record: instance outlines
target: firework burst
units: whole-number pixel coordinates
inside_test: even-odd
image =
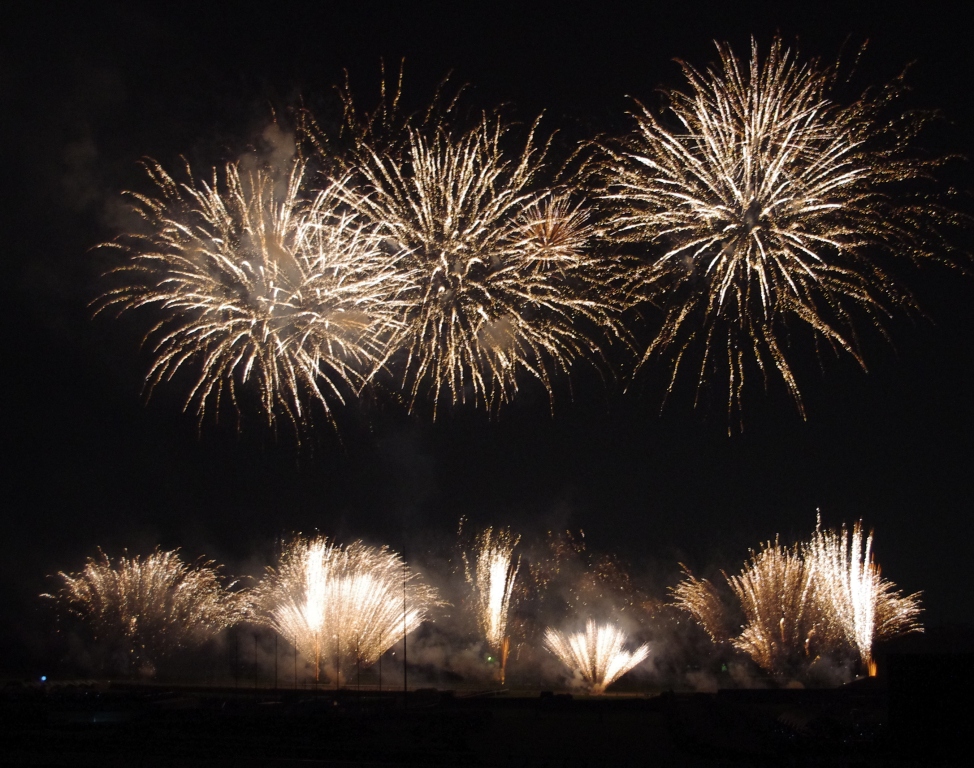
[[[493,409],[514,397],[521,373],[534,377],[552,394],[552,375],[567,372],[577,359],[595,359],[601,354],[591,331],[614,329],[615,307],[608,291],[596,291],[607,267],[588,251],[593,232],[585,208],[571,205],[564,196],[547,189],[534,191],[545,162],[547,146],[539,143],[532,128],[521,153],[511,156],[502,149],[511,130],[498,118],[484,117],[473,129],[459,135],[441,125],[408,131],[408,141],[400,153],[367,149],[354,173],[364,192],[345,198],[395,250],[407,253],[403,263],[418,279],[401,342],[403,349],[402,382],[414,406],[421,392],[428,392],[436,407],[471,402]]]
[[[632,279],[633,297],[660,305],[664,314],[662,329],[643,354],[640,366],[656,355],[669,357],[672,369],[670,392],[682,368],[695,369],[699,392],[710,380],[727,380],[729,414],[740,408],[746,370],[759,370],[766,384],[771,370],[783,379],[803,416],[802,399],[791,361],[792,336],[800,329],[834,351],[848,353],[862,365],[855,324],[860,317],[881,331],[892,309],[913,306],[912,298],[894,282],[887,266],[891,256],[918,261],[929,256],[930,226],[956,218],[925,199],[907,196],[912,184],[928,177],[936,162],[914,159],[908,147],[924,120],[911,115],[884,122],[882,116],[899,94],[894,86],[843,107],[830,99],[839,73],[814,61],[804,64],[777,39],[762,62],[754,42],[749,65],[740,61],[727,45],[718,45],[720,64],[702,71],[683,63],[690,91],[668,93],[668,116],[658,117],[639,103],[632,134],[606,149],[601,185],[609,235],[617,242],[638,244],[645,260]]]
[[[245,607],[241,595],[230,593],[223,587],[212,562],[199,562],[191,567],[182,561],[177,551],[157,551],[144,558],[122,556],[115,563],[102,551],[97,558],[89,558],[84,569],[77,574],[59,573],[64,585],[53,597],[64,609],[86,622],[97,640],[121,646],[140,667],[151,674],[159,660],[180,648],[201,644],[241,618]]]
[[[496,532],[489,528],[476,538],[475,549],[471,555],[464,554],[467,579],[474,592],[476,611],[479,625],[490,648],[496,652],[500,658],[499,677],[503,684],[506,676],[506,665],[510,644],[507,628],[511,599],[520,562],[514,560],[513,553],[520,538],[503,529]]]
[[[568,634],[549,628],[545,635],[544,646],[574,673],[581,675],[592,693],[600,694],[605,692],[606,687],[647,658],[649,651],[648,643],[631,652],[626,650],[625,645],[628,639],[625,633],[610,624],[599,624],[589,619],[584,632]]]
[[[318,402],[331,417],[330,402],[343,402],[343,391],[360,389],[383,360],[387,338],[399,327],[397,296],[410,278],[352,215],[339,212],[337,185],[311,196],[303,192],[304,162],[294,160],[286,171],[258,169],[243,171],[239,164],[228,164],[221,177],[214,168],[210,182],[195,180],[187,166],[188,182],[179,184],[155,163],[146,168],[159,193],[154,197],[135,194],[136,210],[146,222],[147,233],[113,243],[127,252],[130,260],[114,272],[123,285],[103,295],[98,309],[155,307],[162,317],[149,334],[154,360],[146,380],[149,392],[182,369],[192,368],[196,378],[185,401],[202,420],[208,407],[218,414],[224,398],[239,412],[241,388],[249,384],[259,395],[259,409],[272,425],[281,415],[297,427],[309,419],[309,402]]]
[[[400,557],[386,548],[371,547],[358,542],[343,548],[320,537],[309,539],[297,537],[282,550],[278,566],[271,569],[256,590],[254,601],[257,620],[270,626],[293,643],[308,662],[314,665],[316,681],[322,668],[336,664],[332,672],[340,681],[342,667],[351,664],[370,666],[389,648],[422,623],[437,600],[434,590],[420,582],[415,574],[409,573]]]

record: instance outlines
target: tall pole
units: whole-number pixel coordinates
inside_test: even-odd
[[[406,637],[407,633],[407,597],[406,592],[407,576],[406,555],[404,546],[403,559],[403,662],[404,708],[408,708],[407,697],[408,686],[407,683],[407,641]]]
[[[274,686],[275,692],[278,688],[278,637],[279,637],[277,633],[275,633],[275,679]]]

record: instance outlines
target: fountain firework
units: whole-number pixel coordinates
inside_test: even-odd
[[[581,675],[592,693],[601,694],[605,692],[606,687],[648,657],[649,645],[645,643],[632,652],[625,650],[627,639],[625,633],[610,624],[599,624],[589,619],[584,632],[569,634],[550,628],[545,633],[544,645],[574,673]]]
[[[822,530],[820,517],[815,532],[807,548],[807,557],[814,565],[816,577],[820,582],[823,595],[827,595],[831,609],[830,615],[847,643],[858,652],[861,661],[870,677],[876,675],[876,667],[872,655],[872,646],[875,640],[887,639],[911,632],[922,630],[917,620],[920,612],[919,593],[904,596],[892,582],[881,578],[879,567],[874,563],[872,553],[872,532],[864,538],[861,521],[854,524],[851,534],[844,525],[840,531]]]
[[[759,666],[776,675],[794,674],[824,655],[837,656],[852,650],[870,674],[876,674],[871,652],[873,642],[920,630],[918,594],[904,596],[890,581],[881,578],[871,555],[872,534],[863,540],[861,523],[855,524],[851,537],[844,526],[840,532],[822,530],[819,523],[811,541],[789,548],[769,542],[747,562],[739,575],[724,576],[744,617],[738,634],[730,627],[738,625],[716,588],[709,581],[696,579],[684,566],[685,579],[671,590],[676,606],[690,614],[708,633],[715,642],[727,642],[748,654]]]
[[[619,332],[615,322],[619,307],[606,287],[610,267],[588,251],[593,234],[585,208],[570,203],[566,195],[547,189],[532,191],[544,167],[547,146],[538,143],[534,126],[519,154],[508,157],[503,149],[511,129],[499,118],[485,116],[474,128],[459,134],[435,122],[420,130],[408,129],[408,140],[400,152],[387,152],[366,146],[354,175],[363,192],[347,194],[346,201],[376,228],[377,233],[407,255],[402,264],[418,281],[400,344],[405,348],[401,381],[414,407],[421,391],[430,392],[435,414],[440,406],[471,402],[493,409],[513,398],[521,373],[535,377],[552,397],[554,372],[567,372],[576,360],[601,357],[600,349],[592,337],[596,331]]]
[[[520,538],[503,529],[494,532],[492,528],[488,528],[476,538],[474,551],[470,557],[464,552],[466,577],[475,594],[475,606],[479,624],[488,645],[499,657],[499,677],[502,684],[506,681],[506,664],[510,647],[510,640],[507,630],[511,598],[519,565],[513,558],[513,552]]]
[[[177,649],[201,644],[241,619],[245,608],[243,596],[229,592],[223,587],[213,563],[200,561],[191,566],[182,561],[177,551],[156,550],[146,558],[122,556],[115,563],[102,551],[97,558],[89,558],[84,569],[78,573],[58,573],[64,585],[52,598],[64,609],[80,618],[88,624],[96,640],[123,647],[127,656],[139,664],[143,673],[153,674],[157,662]]]
[[[259,395],[259,409],[272,425],[282,415],[297,428],[310,418],[308,402],[318,402],[331,419],[330,402],[344,402],[343,388],[360,389],[383,362],[388,338],[398,329],[400,309],[397,296],[409,285],[409,275],[354,216],[340,209],[339,181],[313,196],[304,191],[305,164],[295,159],[287,169],[241,169],[240,163],[228,164],[221,175],[214,169],[210,182],[195,180],[187,165],[187,182],[179,184],[155,162],[145,166],[159,193],[154,197],[131,193],[137,212],[147,224],[147,234],[125,236],[111,245],[125,250],[129,261],[112,272],[123,285],[107,292],[98,303],[98,309],[155,307],[162,317],[149,333],[154,360],[147,376],[148,392],[183,369],[198,365],[199,371],[186,399],[186,409],[194,404],[200,422],[209,406],[218,414],[222,401],[229,400],[240,416],[240,387],[250,383]]]
[[[334,663],[335,681],[340,681],[343,664],[372,665],[391,647],[425,620],[430,609],[438,603],[435,591],[421,582],[416,575],[406,571],[402,559],[386,547],[373,547],[357,542],[343,548],[322,537],[308,539],[299,536],[283,547],[277,568],[269,568],[265,577],[256,589],[254,602],[257,620],[269,626],[293,643],[307,661],[313,664],[317,682],[323,665]]]
[[[843,106],[831,100],[839,69],[814,62],[803,63],[777,39],[762,62],[753,41],[750,64],[742,63],[727,45],[718,45],[720,64],[704,71],[682,64],[690,92],[669,92],[667,109],[674,128],[638,102],[633,133],[604,149],[600,186],[608,234],[615,242],[640,244],[648,259],[632,274],[633,299],[658,304],[665,313],[661,331],[644,352],[640,366],[656,355],[671,355],[670,392],[682,367],[696,366],[698,392],[717,375],[727,378],[729,415],[740,408],[746,370],[755,365],[766,382],[771,369],[778,371],[803,417],[804,410],[788,347],[795,329],[802,328],[836,352],[845,351],[863,366],[854,323],[859,316],[880,330],[893,308],[914,306],[911,295],[896,284],[884,263],[892,256],[918,261],[937,255],[946,245],[933,229],[958,218],[925,196],[909,196],[913,185],[929,177],[938,161],[916,159],[909,146],[926,119],[911,113],[886,122],[883,117],[902,89],[892,86]],[[702,348],[698,363],[691,363],[691,349]]]

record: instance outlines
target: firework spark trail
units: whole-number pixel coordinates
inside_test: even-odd
[[[124,284],[102,296],[98,309],[156,307],[163,317],[149,333],[155,358],[146,380],[149,392],[184,368],[198,369],[198,376],[186,399],[186,409],[194,404],[201,422],[209,406],[218,415],[224,397],[240,412],[240,388],[249,383],[259,392],[259,409],[272,425],[281,414],[297,427],[310,418],[307,402],[318,401],[331,418],[330,401],[344,402],[343,386],[359,390],[384,360],[388,338],[397,330],[401,311],[397,296],[409,284],[409,276],[352,215],[339,211],[338,184],[312,196],[303,191],[304,162],[294,160],[287,172],[261,168],[244,172],[238,164],[227,165],[221,178],[215,168],[210,182],[195,180],[187,166],[188,182],[179,185],[156,163],[146,167],[159,192],[157,197],[134,194],[136,209],[148,226],[148,234],[128,237],[110,245],[126,250],[130,260],[113,272]]]
[[[723,369],[728,383],[728,411],[740,410],[746,368],[756,364],[766,383],[770,369],[776,369],[804,416],[801,395],[791,362],[791,332],[802,327],[834,351],[845,351],[865,367],[857,343],[855,318],[862,315],[885,336],[883,325],[893,308],[914,306],[911,296],[897,285],[884,265],[891,256],[918,261],[943,251],[944,242],[932,231],[937,225],[954,223],[958,217],[925,198],[907,196],[909,184],[928,178],[939,161],[919,160],[910,155],[910,144],[924,120],[911,114],[885,123],[880,114],[894,102],[899,92],[891,87],[843,107],[829,99],[839,73],[814,61],[804,64],[777,39],[762,63],[753,42],[750,65],[740,62],[727,45],[718,45],[720,64],[704,71],[682,64],[690,92],[670,92],[667,111],[679,127],[673,131],[643,105],[632,115],[636,130],[615,144],[606,146],[600,185],[609,236],[618,242],[639,244],[651,256],[632,278],[633,300],[657,303],[665,313],[662,328],[641,359],[642,366],[654,355],[671,355],[670,391],[698,348],[702,352],[697,370],[698,391]]]
[[[223,586],[212,562],[199,562],[191,567],[182,561],[177,551],[162,551],[158,549],[145,558],[123,556],[114,562],[100,550],[98,559],[89,558],[84,569],[77,574],[59,573],[64,585],[53,597],[61,607],[88,623],[96,639],[125,644],[131,655],[150,672],[159,660],[179,648],[200,644],[241,619],[245,608],[241,595],[228,592]]]
[[[600,694],[605,692],[606,687],[647,658],[650,645],[644,644],[632,652],[625,650],[627,639],[625,633],[610,624],[599,624],[589,619],[584,632],[569,634],[550,628],[546,631],[544,645],[574,673],[579,673],[588,685],[592,693]]]
[[[412,632],[426,619],[430,609],[438,603],[435,591],[419,581],[415,574],[405,574],[402,559],[385,547],[371,547],[358,542],[343,548],[322,537],[310,539],[297,537],[282,550],[278,566],[269,569],[265,578],[257,588],[254,601],[257,620],[268,625],[295,644],[304,658],[314,666],[317,680],[322,667],[337,663],[333,673],[341,678],[341,666],[357,663],[366,666],[376,663],[381,655],[403,637],[403,631]],[[403,602],[404,578],[406,585],[406,608]]]
[[[372,150],[364,154],[355,174],[364,191],[345,198],[357,212],[374,224],[378,233],[407,254],[403,262],[417,277],[418,283],[401,345],[406,349],[401,381],[414,407],[421,391],[430,393],[435,408],[472,401],[491,410],[513,398],[522,372],[539,380],[551,396],[555,372],[567,373],[576,360],[600,358],[600,348],[591,335],[616,332],[617,303],[605,288],[609,266],[589,253],[593,231],[584,208],[570,205],[566,197],[547,189],[534,190],[545,163],[546,146],[538,145],[533,128],[519,155],[509,156],[502,149],[510,129],[498,118],[483,117],[477,126],[458,136],[443,126],[408,131],[408,143],[400,155]]]
[[[875,640],[883,640],[914,631],[922,631],[918,621],[920,611],[919,594],[905,596],[889,581],[881,578],[878,566],[872,560],[872,532],[864,538],[861,521],[854,524],[851,534],[844,525],[840,531],[822,530],[820,517],[815,532],[807,548],[807,559],[813,563],[822,585],[823,594],[828,596],[832,617],[846,640],[857,652],[869,675],[875,675],[875,663],[872,656],[872,646]]]
[[[474,592],[476,610],[479,624],[489,647],[498,654],[500,661],[499,671],[501,682],[505,679],[507,654],[509,649],[508,622],[511,599],[520,562],[513,557],[514,549],[521,538],[504,529],[495,532],[491,527],[476,537],[474,551],[470,557],[464,553],[467,580]]]

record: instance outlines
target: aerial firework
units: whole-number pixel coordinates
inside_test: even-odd
[[[520,561],[514,561],[513,552],[520,538],[503,529],[495,533],[491,527],[476,537],[473,551],[469,557],[464,553],[467,579],[474,591],[475,607],[480,626],[488,645],[500,657],[499,676],[501,684],[506,681],[506,664],[510,647],[510,638],[507,631],[510,602]]]
[[[852,651],[871,675],[875,673],[871,652],[873,642],[920,630],[918,595],[902,596],[893,583],[881,578],[871,556],[871,535],[863,541],[861,524],[855,524],[851,538],[844,527],[841,532],[816,530],[811,541],[788,548],[768,541],[735,576],[724,575],[744,619],[743,623],[735,621],[732,612],[714,585],[706,580],[698,580],[685,568],[685,579],[672,590],[675,605],[693,616],[715,642],[726,642],[747,653],[759,666],[776,675],[797,674],[824,655],[836,657]]]
[[[146,380],[149,391],[182,369],[192,369],[195,380],[186,399],[186,408],[194,406],[201,421],[209,407],[218,415],[224,399],[238,410],[244,385],[257,392],[258,408],[270,424],[282,416],[296,426],[308,422],[310,402],[318,402],[330,417],[330,402],[342,402],[348,390],[359,391],[383,360],[388,339],[399,326],[398,294],[409,282],[408,272],[396,264],[396,255],[384,251],[355,216],[340,210],[335,182],[325,191],[309,195],[304,188],[305,163],[294,159],[286,169],[242,169],[240,163],[228,164],[221,175],[214,169],[210,182],[195,179],[187,166],[187,182],[179,184],[156,163],[146,165],[158,196],[132,195],[147,230],[111,244],[127,251],[128,261],[113,272],[122,284],[102,296],[98,309],[155,307],[161,317],[148,335],[154,358]]]
[[[790,349],[799,330],[836,352],[845,351],[864,366],[855,327],[860,317],[883,333],[884,322],[894,308],[913,306],[912,297],[893,280],[887,265],[893,256],[918,261],[931,255],[932,227],[955,218],[936,204],[908,192],[917,181],[928,178],[937,161],[915,159],[909,145],[924,121],[912,115],[884,121],[883,115],[899,95],[895,86],[864,96],[845,107],[831,100],[839,68],[802,62],[777,39],[762,62],[754,42],[749,65],[740,61],[727,45],[718,45],[720,64],[702,71],[683,63],[690,92],[669,92],[665,118],[637,103],[633,132],[606,148],[600,182],[608,235],[617,242],[639,244],[643,266],[634,271],[631,286],[634,301],[651,301],[663,310],[662,329],[644,352],[640,366],[656,355],[670,357],[672,390],[681,368],[695,369],[698,391],[713,381],[727,380],[728,413],[739,412],[746,371],[759,371],[765,382],[774,368],[804,416]]]
[[[645,643],[632,652],[625,650],[627,639],[625,633],[610,624],[599,624],[589,619],[584,632],[568,634],[549,628],[545,635],[545,646],[574,673],[580,674],[593,694],[605,693],[606,687],[648,657],[649,645]]]
[[[97,559],[89,558],[84,569],[77,574],[59,573],[64,585],[53,597],[65,609],[88,623],[96,639],[118,646],[139,666],[141,672],[151,674],[160,660],[179,648],[200,644],[239,620],[244,610],[243,600],[224,588],[211,562],[201,562],[191,566],[182,561],[177,551],[157,551],[144,558],[122,556],[115,563],[102,551]]]
[[[872,556],[872,532],[864,538],[861,522],[854,523],[851,535],[844,525],[840,532],[821,529],[820,520],[808,548],[808,558],[813,564],[824,595],[828,596],[832,617],[848,644],[855,649],[869,675],[875,675],[876,669],[872,654],[873,642],[920,630],[918,619],[920,611],[919,594],[904,596],[892,582],[882,578]]]
[[[373,547],[357,542],[343,548],[322,537],[309,539],[298,537],[283,548],[278,566],[270,569],[256,590],[254,600],[256,619],[270,626],[295,645],[307,661],[314,665],[316,681],[323,667],[332,669],[336,680],[341,680],[343,665],[371,666],[389,648],[422,623],[437,600],[435,591],[419,581],[415,574],[408,573],[401,558],[385,547]]]
[[[362,190],[345,198],[395,250],[407,253],[402,264],[417,280],[401,341],[401,381],[414,406],[421,392],[429,394],[436,408],[471,402],[493,409],[514,397],[522,373],[535,378],[553,395],[553,374],[567,372],[576,360],[599,357],[595,334],[615,330],[616,304],[608,287],[608,267],[588,248],[594,232],[584,208],[570,203],[565,195],[536,185],[545,166],[546,146],[539,144],[532,129],[520,153],[506,154],[510,129],[500,118],[484,116],[476,126],[462,134],[438,124],[408,131],[408,142],[400,152],[383,152],[367,146],[353,175]]]

